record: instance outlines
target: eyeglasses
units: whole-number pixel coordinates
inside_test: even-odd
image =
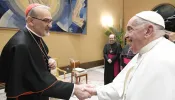
[[[32,17],[32,18],[42,21],[46,23],[50,23],[54,20],[46,18],[42,19],[36,18],[37,17]]]

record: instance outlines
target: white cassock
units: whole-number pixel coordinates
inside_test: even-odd
[[[153,41],[141,49],[140,51],[128,64],[119,74],[114,80],[113,82],[107,85],[100,87],[97,88],[97,95],[99,99],[100,100],[175,100],[175,44],[166,39],[162,37]]]

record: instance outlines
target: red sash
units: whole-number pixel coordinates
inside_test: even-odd
[[[123,58],[124,63],[127,64],[128,64],[131,59],[125,58]]]
[[[114,77],[118,75],[120,71],[119,62],[116,60],[114,63]],[[110,59],[114,56],[116,55],[108,54],[108,58],[110,58]]]

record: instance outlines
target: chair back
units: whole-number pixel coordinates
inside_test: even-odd
[[[70,59],[70,67],[74,69],[75,68],[80,67],[80,61],[79,60],[75,60],[71,58]]]
[[[80,78],[83,76],[87,77],[86,78],[86,84],[88,79],[87,76],[88,78],[87,73],[87,71],[83,68],[79,68],[80,66],[80,61],[79,60],[75,60],[71,58],[70,59],[70,66],[72,71],[71,74],[71,82],[73,82],[73,78],[74,76],[76,81],[75,82],[76,84],[80,83]],[[78,80],[79,80],[79,81],[78,82]]]
[[[57,65],[56,68],[52,70],[51,71],[52,74],[58,79],[63,81],[65,79],[67,71],[66,73],[66,71],[59,68],[58,63],[58,58],[52,58],[56,61]],[[64,75],[64,79],[60,77],[60,73],[61,71]]]

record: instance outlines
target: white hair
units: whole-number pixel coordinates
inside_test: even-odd
[[[135,21],[135,26],[141,25],[144,24],[149,24],[153,25],[155,33],[155,37],[160,37],[164,35],[165,34],[165,30],[163,26],[156,24],[146,20],[139,17],[137,17],[137,19]]]

